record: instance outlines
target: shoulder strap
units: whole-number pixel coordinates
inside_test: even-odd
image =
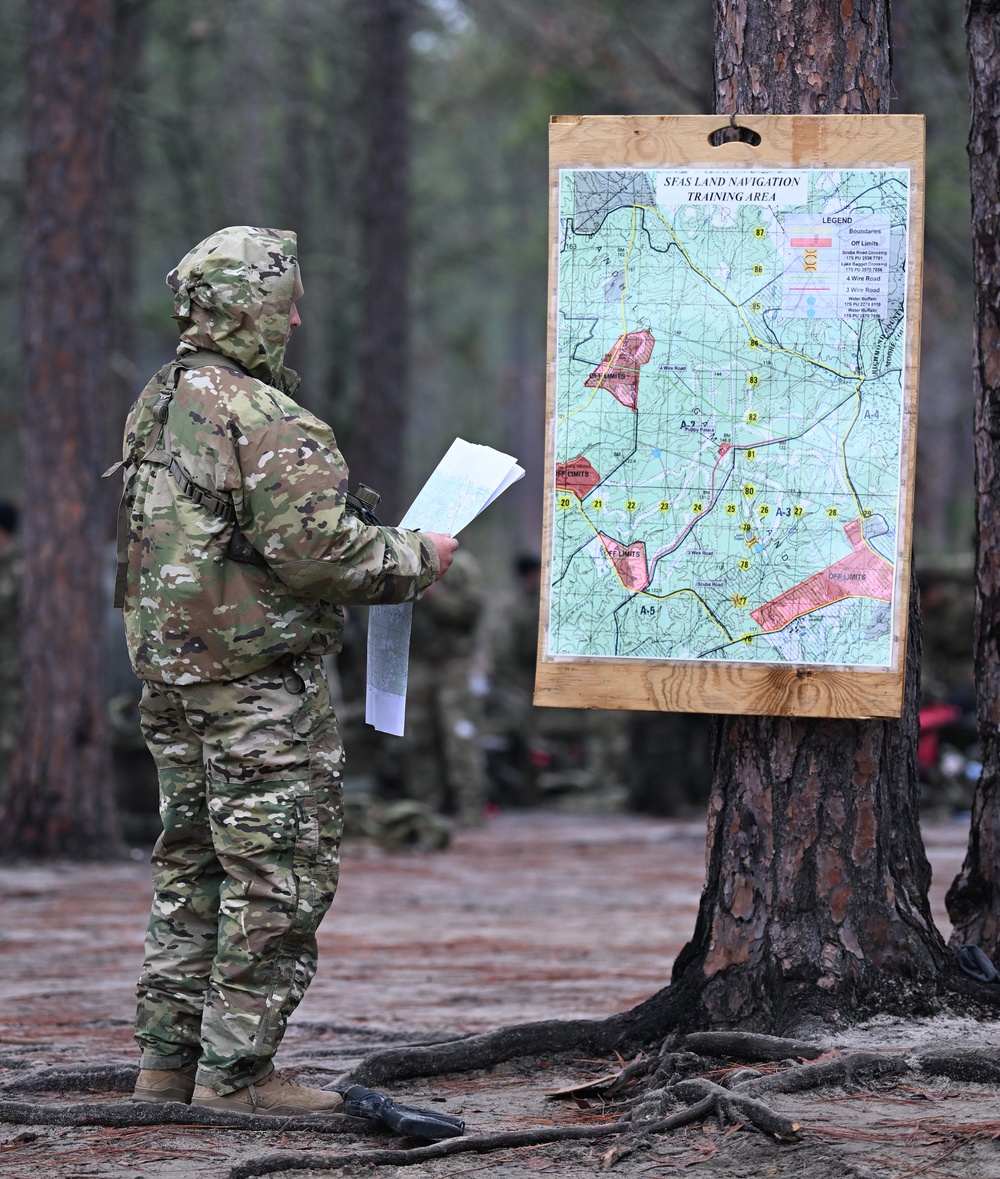
[[[181,372],[208,366],[224,367],[243,374],[242,366],[218,353],[202,349],[176,358],[170,365],[164,389],[157,398],[153,411],[156,424],[141,455],[133,451],[127,464],[123,459],[106,471],[102,477],[108,477],[124,467],[122,496],[118,508],[116,548],[116,572],[114,596],[114,608],[122,608],[125,600],[128,565],[128,522],[133,500],[129,493],[132,481],[143,463],[163,465],[178,485],[182,493],[214,515],[232,524],[236,524],[236,511],[231,499],[197,483],[188,475],[175,455],[170,452],[169,433],[167,425],[170,405],[177,387]]]
[[[170,402],[176,389],[180,368],[175,360],[170,366],[164,388],[159,395],[153,409],[156,424],[141,455],[134,449],[126,460],[120,460],[103,473],[102,478],[106,478],[123,469],[123,488],[117,512],[116,541],[116,571],[113,603],[115,608],[123,608],[125,598],[128,566],[128,528],[129,516],[134,499],[130,496],[131,485],[141,463],[145,461],[155,461],[154,456],[168,458],[164,451],[157,449],[166,423]]]

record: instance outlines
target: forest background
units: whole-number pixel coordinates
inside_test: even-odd
[[[380,427],[372,376],[379,361],[379,324],[364,318],[383,277],[370,264],[365,219],[400,209],[408,313],[406,361],[398,370],[406,405],[404,453],[386,455],[400,505],[418,487],[456,434],[515,453],[529,476],[470,531],[469,543],[494,575],[540,543],[546,325],[547,125],[549,114],[708,113],[712,102],[712,5],[692,0],[411,0],[404,71],[380,59],[369,25],[377,5],[335,0],[116,0],[112,221],[113,348],[107,364],[106,462],[114,461],[125,411],[150,374],[173,353],[175,334],[164,275],[194,243],[223,225],[249,223],[297,229],[305,283],[304,320],[289,360],[303,374],[302,402],[332,424],[349,460]],[[893,111],[927,114],[927,228],[915,532],[917,553],[959,553],[972,548],[972,284],[969,211],[967,59],[960,7],[951,0],[897,0],[893,5]],[[19,497],[20,346],[27,0],[0,0],[0,384],[0,498]],[[396,160],[390,184],[371,185],[372,138],[395,135]],[[394,87],[403,97],[402,115],[379,115],[385,91]]]

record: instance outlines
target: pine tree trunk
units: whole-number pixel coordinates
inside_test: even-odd
[[[364,29],[368,63],[364,94],[367,146],[362,217],[364,283],[358,356],[361,392],[348,456],[353,481],[360,480],[374,487],[384,498],[378,513],[386,523],[396,524],[401,516],[405,456],[408,326],[408,214],[410,197],[408,179],[408,45],[412,0],[365,0]]]
[[[995,0],[969,0],[966,9],[970,78],[971,126],[968,146],[971,170],[975,318],[974,349],[974,440],[977,525],[976,560],[975,669],[978,719],[983,769],[975,791],[969,844],[963,868],[947,894],[947,908],[954,926],[953,945],[978,945],[995,961],[1000,953],[1000,178],[1000,4]]]
[[[916,757],[919,626],[914,593],[910,619],[904,715],[900,721],[809,720],[762,717],[720,718],[716,725],[709,820],[707,877],[694,937],[675,963],[674,980],[700,1011],[700,1023],[787,1032],[807,1018],[913,1005],[915,996],[932,983],[947,951],[931,919],[927,895],[931,875],[918,827]],[[813,0],[792,6],[779,0],[716,0],[716,101],[720,113],[878,113],[887,109],[889,90],[888,0]]]
[[[740,0],[715,0],[715,48],[716,112],[728,114],[732,112],[782,114],[886,113],[889,107],[891,55],[889,32],[889,0]]]
[[[281,209],[279,220],[283,226],[297,234],[299,260],[306,260],[306,280],[309,281],[309,259],[314,257],[315,234],[310,238],[309,195],[313,143],[310,138],[310,65],[312,45],[317,36],[311,6],[298,0],[285,0],[283,11],[285,15],[281,36],[282,88],[280,92],[280,116],[283,129]],[[311,311],[322,301],[313,299],[314,291],[310,290],[303,321],[290,338],[285,363],[300,371],[309,367],[310,343],[313,336]],[[298,400],[313,410],[317,407],[319,391],[313,382],[304,382],[297,394]],[[318,325],[317,338],[323,335],[322,326]],[[332,195],[327,191],[324,197],[332,201]]]
[[[117,436],[127,413],[144,381],[136,358],[137,290],[135,271],[136,241],[139,213],[138,199],[144,163],[143,143],[138,108],[145,85],[144,53],[150,13],[150,0],[114,0],[112,139],[112,221],[114,233],[110,243],[111,306],[111,333],[106,412],[112,438]]]
[[[0,854],[93,857],[116,849],[117,837],[105,738],[102,662],[104,610],[100,573],[105,550],[101,516],[102,404],[110,328],[107,208],[110,184],[110,102],[113,18],[112,0],[32,0],[30,16],[23,331],[23,417],[24,495],[21,536],[24,558],[21,604],[21,699],[18,746],[13,762],[11,788],[0,817]]]

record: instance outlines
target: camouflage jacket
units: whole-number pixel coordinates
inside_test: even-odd
[[[330,428],[292,400],[296,376],[283,366],[291,303],[300,294],[293,234],[239,227],[218,232],[197,247],[168,278],[182,332],[177,361],[163,367],[141,393],[127,420],[123,452],[126,471],[127,571],[123,609],[133,669],[141,679],[181,684],[238,679],[288,654],[320,654],[339,649],[343,620],[341,603],[400,603],[417,598],[438,574],[437,550],[414,531],[366,525],[345,510],[348,471]],[[232,560],[228,545],[238,525],[261,564]]]

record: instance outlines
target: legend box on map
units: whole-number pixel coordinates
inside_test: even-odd
[[[783,219],[784,239],[782,250],[783,278],[781,314],[791,318],[888,318],[891,222],[887,216],[791,214]]]

